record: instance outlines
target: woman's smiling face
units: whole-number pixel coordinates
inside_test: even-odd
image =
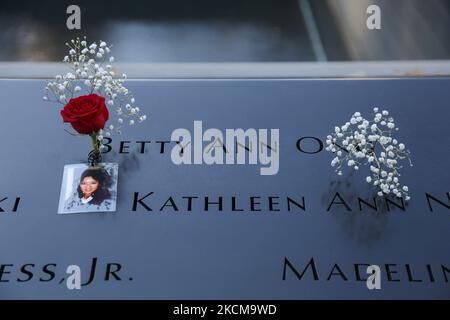
[[[85,198],[87,198],[99,188],[99,182],[92,177],[90,176],[86,176],[80,183],[80,188],[83,193]]]

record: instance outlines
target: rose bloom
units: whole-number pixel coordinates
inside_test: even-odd
[[[64,122],[70,123],[74,130],[81,134],[93,134],[104,128],[105,124],[109,117],[109,113],[105,103],[105,98],[94,94],[87,95],[81,96],[71,99],[63,109],[61,112]]]

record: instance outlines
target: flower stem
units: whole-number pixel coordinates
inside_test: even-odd
[[[89,165],[93,166],[97,166],[100,161],[101,163],[100,143],[100,142],[98,139],[98,133],[96,132],[91,134],[90,134],[92,141],[93,146],[93,150],[89,153],[88,158]]]
[[[90,135],[92,140],[93,147],[95,154],[99,154],[100,152],[100,142],[97,138],[97,133],[95,132]]]

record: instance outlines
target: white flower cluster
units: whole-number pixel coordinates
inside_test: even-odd
[[[120,76],[116,76],[113,66],[114,57],[110,56],[111,50],[107,43],[103,41],[96,43],[88,44],[84,36],[84,40],[76,39],[65,44],[69,49],[68,55],[64,57],[63,61],[70,64],[72,70],[64,75],[56,75],[55,80],[47,83],[43,99],[46,101],[56,102],[65,105],[72,98],[88,94],[95,94],[105,97],[106,101],[106,105],[110,111],[114,109],[117,115],[117,125],[111,124],[99,132],[98,139],[102,141],[103,135],[109,136],[114,132],[121,133],[121,129],[124,124],[133,125],[138,122],[146,121],[146,115],[142,114],[140,109],[135,105],[135,100],[131,92],[123,85],[127,77],[125,73]]]
[[[380,189],[378,196],[393,194],[398,197],[404,197],[406,201],[410,199],[407,186],[401,186],[399,179],[400,175],[399,171],[402,167],[399,161],[407,159],[411,167],[410,152],[406,148],[404,144],[392,137],[393,130],[398,131],[393,118],[389,114],[387,110],[379,111],[379,108],[374,108],[374,117],[373,121],[369,121],[363,118],[360,112],[356,112],[347,123],[340,127],[335,126],[335,132],[327,136],[326,143],[327,145],[326,150],[336,154],[336,156],[331,163],[338,175],[342,175],[342,167],[347,166],[352,168],[357,171],[361,165],[369,165],[371,174],[366,177],[366,182]]]

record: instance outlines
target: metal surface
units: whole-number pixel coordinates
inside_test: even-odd
[[[90,139],[73,137],[64,132],[58,106],[41,101],[44,80],[0,80],[0,131],[1,143],[0,198],[9,197],[0,203],[5,212],[0,212],[0,262],[3,272],[0,284],[0,298],[64,298],[244,299],[350,298],[359,299],[450,298],[450,284],[445,280],[441,265],[450,266],[450,211],[444,206],[432,201],[434,211],[430,212],[425,193],[431,194],[447,204],[450,178],[448,147],[450,143],[448,131],[450,78],[437,79],[383,80],[204,80],[129,81],[128,86],[149,118],[145,125],[127,128],[122,136],[114,136],[112,151],[103,156],[105,162],[119,162],[119,179],[117,213],[56,215],[64,164],[84,162]],[[359,212],[356,196],[368,199],[374,192],[364,181],[364,172],[338,178],[330,168],[331,155],[323,151],[316,154],[305,154],[297,150],[296,143],[300,137],[313,136],[323,139],[335,126],[346,122],[356,110],[368,115],[374,105],[390,110],[400,128],[397,137],[411,149],[414,166],[403,170],[402,181],[409,186],[412,198],[405,212],[399,210],[375,212],[367,208]],[[171,131],[177,128],[193,129],[193,120],[202,120],[205,128],[280,128],[280,172],[273,176],[260,176],[256,165],[176,166],[170,160],[170,143],[161,154],[161,145],[155,141],[170,140]],[[69,291],[61,279],[67,279],[66,266],[73,264],[81,266],[84,283],[88,278],[93,257],[98,257],[94,282],[80,290]],[[382,268],[382,289],[369,291],[365,283],[355,279],[354,265],[358,263],[379,264]],[[315,281],[310,271],[299,281],[291,271],[283,281],[283,262],[286,257],[301,271],[313,257],[321,279]],[[348,213],[343,206],[335,205],[328,213],[327,208],[336,190],[351,204],[353,211]],[[155,192],[144,201],[154,210],[148,213],[141,204],[132,212],[134,191],[143,195]],[[286,195],[298,200],[305,196],[306,211],[286,209]],[[121,264],[120,281],[111,276],[105,281],[106,262]],[[214,202],[222,195],[224,210],[219,212],[216,204],[204,211],[203,200],[206,195]],[[279,196],[279,212],[268,211],[267,196]],[[347,277],[347,281],[336,275],[326,280],[334,264],[338,264]],[[251,211],[249,201],[252,196],[259,196],[261,212]],[[401,281],[387,281],[385,264],[395,264],[393,278]],[[158,210],[171,195],[178,206],[179,212],[170,207]],[[34,277],[25,283],[17,281],[28,277],[20,270],[27,263]],[[50,276],[41,269],[52,262],[56,277],[45,283]],[[183,196],[198,196],[189,212]],[[231,212],[231,196],[236,196],[241,212]],[[135,141],[151,140],[142,154]],[[414,278],[423,282],[409,282],[405,264],[410,266]],[[128,154],[120,154],[120,141],[128,141]],[[429,280],[426,265],[433,267],[434,283]],[[21,198],[17,212],[11,212],[16,196]]]
[[[346,77],[355,78],[378,77],[422,77],[445,76],[450,75],[450,61],[390,61],[382,62],[373,62],[341,62],[311,63],[194,63],[118,63],[115,68],[119,73],[125,72],[129,78],[138,79],[169,79],[180,78],[184,79],[227,78],[235,79],[240,78],[335,78]],[[0,62],[0,78],[7,79],[38,79],[50,78],[57,74],[61,74],[67,71],[67,65],[60,63],[4,63]]]

